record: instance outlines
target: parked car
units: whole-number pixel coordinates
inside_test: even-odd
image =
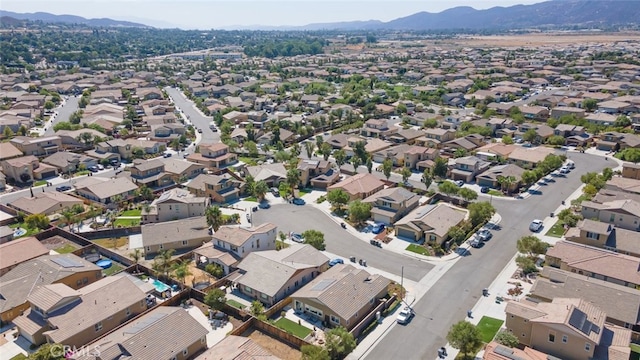
[[[61,192],[63,192],[71,190],[71,186],[65,185],[57,187],[56,186],[56,191]]]
[[[567,166],[571,169],[575,169],[575,163],[573,161],[569,161],[566,166]]]
[[[482,192],[480,193],[489,193],[490,189],[490,188],[486,186],[482,186],[484,187],[481,187],[480,191]]]
[[[532,221],[529,227],[529,230],[533,232],[536,232],[540,231],[543,226],[542,220],[536,219]]]
[[[555,180],[553,176],[552,175],[548,175],[543,178],[545,182],[555,182]]]
[[[344,263],[343,259],[339,258],[335,258],[331,260],[330,259],[329,263],[328,263],[330,267],[334,266],[338,264],[344,264]]]
[[[305,205],[306,203],[303,199],[299,198],[294,198],[292,201],[293,204],[298,205]]]
[[[105,169],[103,165],[99,164],[97,165],[96,165],[99,170],[104,170]]]
[[[492,237],[492,233],[487,229],[481,229],[477,234],[479,239],[482,241],[487,241],[491,239]]]
[[[478,248],[482,246],[483,244],[479,237],[480,236],[478,236],[474,234],[470,240],[470,245],[474,248]]]
[[[203,130],[199,128],[197,130],[198,133],[203,133]]]
[[[464,181],[460,180],[457,180],[454,182],[457,186],[462,187],[464,185]]]
[[[566,167],[563,167],[559,170],[561,174],[568,174],[570,172],[570,168],[565,166]]]
[[[291,233],[291,240],[295,242],[300,243],[304,242],[304,239],[302,235],[298,233]]]
[[[278,188],[274,187],[273,186],[270,190],[271,193],[276,197],[280,197],[280,193]]]
[[[372,228],[372,233],[375,234],[379,234],[385,229],[385,225],[383,224],[375,224]]]
[[[98,167],[94,165],[95,166],[91,166],[87,168],[90,171],[94,173],[95,173],[99,171]]]
[[[164,153],[163,156],[163,158],[168,158],[172,156],[172,154],[170,153]]]
[[[270,208],[270,204],[268,202],[264,201],[263,201],[259,203],[258,207],[261,209],[268,209]]]
[[[413,316],[414,312],[410,307],[406,306],[399,313],[397,317],[397,322],[400,324],[407,324]]]

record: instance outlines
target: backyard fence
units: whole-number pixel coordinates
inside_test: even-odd
[[[350,332],[358,342],[362,339],[359,338],[363,332],[373,321],[377,321],[376,316],[377,312],[380,312],[381,316],[382,316],[383,311],[387,309],[396,299],[395,295],[386,300],[381,299],[379,304],[365,317],[353,328],[352,328]]]

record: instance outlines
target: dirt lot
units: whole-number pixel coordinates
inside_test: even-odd
[[[518,46],[529,47],[535,47],[547,45],[565,45],[591,43],[608,43],[617,42],[636,41],[640,40],[640,33],[636,32],[630,32],[628,33],[592,33],[588,34],[582,33],[533,33],[518,35],[473,36],[460,36],[454,39],[445,39],[436,41],[435,44],[444,45],[444,44],[464,46],[483,47],[514,47]]]
[[[190,286],[192,286],[195,280],[196,283],[205,281],[209,280],[212,284],[216,279],[212,277],[207,273],[196,266],[195,261],[191,261],[189,264],[189,271],[192,275],[187,276],[184,283]]]
[[[60,236],[57,235],[43,240],[40,242],[49,250],[53,250],[58,249],[66,245],[68,245],[77,249],[81,247],[80,246]]]
[[[253,340],[261,346],[269,351],[274,355],[284,360],[299,360],[301,356],[301,352],[281,342],[274,338],[255,329],[251,329],[242,335]]]

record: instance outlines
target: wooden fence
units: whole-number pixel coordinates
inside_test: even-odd
[[[363,332],[373,321],[377,321],[377,314],[379,311],[382,317],[383,311],[387,309],[396,299],[395,295],[390,297],[392,298],[385,300],[381,299],[379,304],[365,317],[353,328],[349,331],[354,337],[357,341],[361,341],[360,336]]]

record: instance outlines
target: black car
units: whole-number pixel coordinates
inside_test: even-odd
[[[64,192],[70,190],[71,190],[71,186],[65,185],[57,187],[56,186],[56,191],[60,192]]]
[[[164,158],[168,158],[172,156],[172,154],[170,153],[164,153],[163,156]]]
[[[481,193],[488,193],[490,190],[490,188],[485,186],[483,187],[481,187]]]
[[[268,209],[270,208],[270,204],[267,202],[262,201],[264,202],[260,202],[258,206],[261,209]]]

